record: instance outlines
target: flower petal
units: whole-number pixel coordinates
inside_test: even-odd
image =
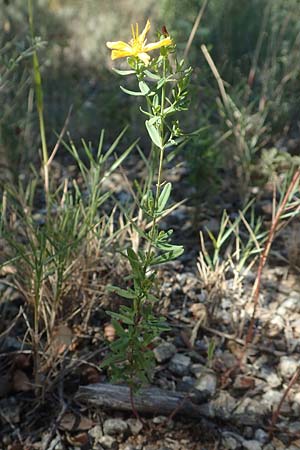
[[[142,60],[146,66],[148,66],[150,59],[150,57],[147,53],[143,52],[142,52],[137,54],[138,58]]]
[[[143,47],[143,50],[146,52],[152,51],[152,50],[166,46],[172,45],[172,39],[169,37],[167,37],[155,43],[148,44]]]
[[[148,19],[144,29],[140,35],[139,38],[140,42],[144,42],[147,34],[149,32],[151,25],[149,19]]]
[[[107,42],[106,45],[109,49],[119,50],[121,51],[125,51],[129,52],[132,51],[132,47],[128,44],[122,41],[118,41],[114,42]]]
[[[120,50],[119,50],[115,49],[117,50],[112,50],[111,59],[113,60],[121,58],[124,58],[128,56],[133,56],[133,55],[132,51]]]

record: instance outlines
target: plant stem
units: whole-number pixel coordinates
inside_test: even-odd
[[[33,67],[35,88],[36,100],[39,122],[40,133],[42,149],[43,169],[44,176],[45,196],[46,196],[47,212],[49,209],[49,176],[48,153],[45,129],[44,115],[43,111],[44,111],[42,83],[41,75],[37,53],[35,49],[33,51]],[[32,0],[28,0],[28,9],[29,23],[32,40],[32,44],[34,44],[34,32],[33,13]]]
[[[153,208],[153,211],[156,211],[157,206],[160,193],[162,176],[164,156],[165,145],[164,144],[164,127],[163,114],[165,106],[166,87],[165,82],[162,86],[160,112],[161,119],[160,130],[161,139],[162,143],[162,147],[160,148],[158,172],[156,187],[156,191]],[[154,215],[151,229],[149,234],[151,238],[150,244],[148,248],[148,251],[146,259],[145,270],[146,271],[150,257],[152,248],[152,244],[153,236],[155,230],[156,224],[156,215]],[[162,75],[164,79],[166,75],[166,57],[164,57],[163,62],[163,73]]]
[[[275,235],[277,231],[280,218],[284,211],[290,195],[300,178],[300,168],[295,173],[292,179],[288,188],[272,222],[271,226],[266,243],[265,243],[263,251],[260,257],[259,265],[255,282],[253,288],[252,296],[253,306],[253,311],[246,337],[246,342],[243,354],[245,354],[248,344],[252,342],[254,330],[255,317],[259,299],[261,281],[263,270],[269,254]]]

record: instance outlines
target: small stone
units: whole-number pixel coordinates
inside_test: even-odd
[[[143,425],[140,420],[132,418],[131,418],[127,420],[127,423],[132,434],[134,435],[138,435],[143,428]]]
[[[227,436],[222,438],[222,443],[223,447],[221,448],[228,450],[236,450],[239,446],[238,442],[234,438],[230,436]]]
[[[279,367],[279,371],[281,375],[284,379],[289,379],[293,376],[297,369],[299,365],[299,361],[296,361],[293,357],[289,356],[282,356],[280,359]]]
[[[276,373],[271,367],[267,366],[263,367],[262,368],[260,374],[259,374],[261,378],[263,378],[271,388],[275,388],[280,386],[282,382],[281,380]]]
[[[268,441],[269,440],[269,436],[267,432],[262,429],[257,429],[254,436],[256,440],[260,442],[262,444],[266,444]]]
[[[236,405],[236,401],[228,392],[224,391],[220,391],[217,398],[213,400],[209,403],[210,413],[212,417],[217,417],[225,420],[231,418],[232,416],[233,410],[235,409]]]
[[[288,311],[300,313],[300,293],[296,292],[297,291],[292,291],[289,296],[282,304],[280,307],[286,308],[284,309]]]
[[[269,409],[272,409],[273,407],[278,405],[282,397],[282,395],[279,391],[272,389],[264,393],[262,397],[262,403],[266,405]]]
[[[272,441],[273,448],[277,450],[287,450],[287,448],[286,444],[285,444],[280,440],[276,438],[275,437]]]
[[[293,401],[298,404],[300,405],[300,392],[297,392],[294,396]]]
[[[283,315],[276,314],[267,324],[265,329],[265,333],[267,337],[272,338],[279,336],[285,325],[285,322],[282,316]]]
[[[182,378],[182,382],[186,384],[185,385],[189,386],[190,388],[194,386],[195,384],[195,378],[190,376],[183,376]]]
[[[217,378],[214,372],[207,372],[203,374],[197,379],[197,380],[195,384],[195,388],[200,391],[208,391],[212,397],[213,396],[214,396],[216,392],[217,384]]]
[[[291,326],[293,330],[294,337],[299,339],[300,337],[300,319],[297,319],[291,322]]]
[[[300,448],[300,439],[296,439],[298,440],[294,440],[290,445],[288,449],[289,450],[299,450]]]
[[[266,413],[266,407],[263,406],[260,401],[246,397],[240,401],[238,405],[235,409],[233,414],[238,420],[242,420],[243,424],[251,426],[257,426],[260,421],[262,420],[262,416]]]
[[[170,362],[168,368],[169,366],[170,371],[179,376],[187,375],[188,373],[189,367],[191,363],[191,358],[181,354],[176,353],[172,358]]]
[[[233,387],[234,389],[243,390],[253,389],[255,386],[255,381],[253,377],[251,377],[243,375],[240,374],[239,376],[238,374],[234,382]]]
[[[109,435],[111,436],[125,433],[128,429],[128,425],[124,420],[116,418],[116,419],[106,419],[103,425],[103,430],[105,435]]]
[[[262,446],[259,441],[253,440],[244,440],[243,443],[243,448],[246,450],[262,450]]]
[[[153,351],[155,358],[158,363],[162,363],[170,359],[176,352],[176,346],[171,343],[166,343],[159,344]]]
[[[202,375],[204,370],[205,370],[205,366],[201,364],[195,363],[197,364],[192,364],[190,368],[190,372],[197,378],[198,378]]]
[[[97,425],[95,426],[89,430],[88,434],[94,439],[95,443],[99,443],[101,438],[103,435],[102,427],[99,425]]]
[[[291,435],[295,435],[295,434],[299,433],[300,427],[300,421],[293,421],[295,422],[290,422],[288,426],[288,430]]]
[[[263,447],[263,450],[275,450],[273,445],[270,443],[269,443]]]
[[[251,439],[253,436],[253,428],[249,426],[246,426],[244,429],[243,436],[247,439]]]
[[[113,450],[117,448],[117,441],[111,436],[107,435],[103,435],[100,440],[100,444],[106,449],[113,449]]]

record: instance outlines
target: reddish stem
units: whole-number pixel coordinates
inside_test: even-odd
[[[269,431],[269,438],[272,439],[274,431],[274,428],[277,422],[280,412],[282,405],[286,398],[293,385],[294,385],[300,375],[300,366],[299,366],[290,381],[278,405],[276,409],[276,410],[273,411],[271,423]]]
[[[260,289],[263,270],[269,254],[277,229],[280,218],[284,211],[290,195],[294,188],[300,177],[300,167],[295,173],[293,177],[285,195],[282,202],[279,207],[275,216],[272,221],[271,227],[268,236],[267,240],[264,246],[264,249],[260,257],[258,269],[255,282],[253,287],[252,296],[254,307],[251,319],[246,338],[245,347],[243,353],[244,356],[247,349],[248,344],[252,342],[253,337],[255,317],[259,298]]]

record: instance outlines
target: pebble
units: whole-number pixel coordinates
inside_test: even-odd
[[[253,431],[252,427],[248,426],[247,426],[244,428],[243,435],[246,439],[251,439],[253,436]]]
[[[88,434],[94,439],[95,443],[99,443],[101,438],[103,435],[102,427],[99,425],[97,425],[95,426],[89,430]]]
[[[267,409],[262,406],[261,401],[260,401],[246,397],[240,401],[240,402],[234,412],[235,415],[245,415],[244,424],[247,425],[254,425],[257,423],[256,422],[252,423],[252,419],[254,419],[254,421],[256,416],[257,421],[258,421],[261,416],[265,414],[266,410]],[[248,419],[247,423],[246,419]]]
[[[168,366],[171,372],[172,372],[176,375],[180,376],[187,375],[188,373],[189,367],[191,363],[191,358],[182,354],[176,353],[172,358]]]
[[[277,390],[271,389],[264,393],[262,397],[262,403],[266,405],[269,409],[272,409],[273,407],[278,405],[282,397],[282,394]]]
[[[190,368],[190,372],[197,378],[198,378],[202,375],[204,370],[205,370],[205,366],[201,364],[197,363],[196,364],[192,364]]]
[[[214,372],[210,371],[201,375],[197,380],[195,384],[195,388],[200,391],[208,391],[211,396],[214,396],[216,392],[217,384],[217,378]]]
[[[293,409],[298,417],[299,415],[300,417],[300,392],[297,388],[298,392],[294,393],[293,398]]]
[[[243,390],[247,390],[251,389],[255,387],[255,379],[251,377],[248,377],[244,375],[238,374],[234,382],[233,387],[234,389]]]
[[[159,344],[153,351],[155,358],[158,363],[162,363],[168,361],[176,352],[176,346],[171,343],[166,343]]]
[[[268,366],[264,366],[263,368],[262,366],[260,373],[259,372],[260,377],[267,381],[268,387],[275,388],[280,386],[282,382],[278,375],[276,373],[272,368]]]
[[[266,444],[268,442],[269,438],[269,436],[267,432],[260,428],[256,430],[254,435],[255,439],[261,443],[262,444]]]
[[[297,369],[299,365],[299,361],[296,361],[294,357],[288,356],[283,356],[280,358],[279,367],[279,371],[281,375],[284,379],[288,379],[292,377]]]
[[[283,316],[278,314],[271,318],[271,319],[267,325],[265,331],[266,336],[270,338],[279,336],[285,325],[285,322],[283,317],[281,317]]]
[[[109,435],[111,436],[119,434],[122,434],[128,430],[128,425],[124,420],[116,418],[117,419],[108,419],[104,421],[103,426],[103,430],[105,435]]]
[[[127,423],[130,430],[133,435],[138,435],[141,431],[143,429],[143,425],[140,420],[132,418],[131,418],[127,420]]]
[[[294,337],[299,339],[300,337],[300,319],[297,319],[291,322],[291,326],[293,330]]]
[[[239,446],[239,445],[235,438],[234,438],[230,436],[227,436],[222,438],[222,448],[228,450],[236,450]]]
[[[103,435],[101,438],[99,443],[106,449],[117,449],[117,441],[111,436],[107,435]]]
[[[300,429],[300,421],[295,421],[288,424],[288,430],[291,435],[293,435],[299,433]]]
[[[231,418],[232,416],[233,410],[235,409],[236,405],[236,401],[228,392],[224,391],[220,391],[216,399],[212,400],[209,404],[210,412],[213,418],[215,416],[225,420]]]
[[[287,299],[281,304],[280,308],[284,308],[287,311],[295,312],[300,313],[300,293],[299,293],[296,291],[292,291]]]
[[[262,450],[262,446],[259,441],[253,440],[244,440],[243,443],[243,448],[246,450]]]

